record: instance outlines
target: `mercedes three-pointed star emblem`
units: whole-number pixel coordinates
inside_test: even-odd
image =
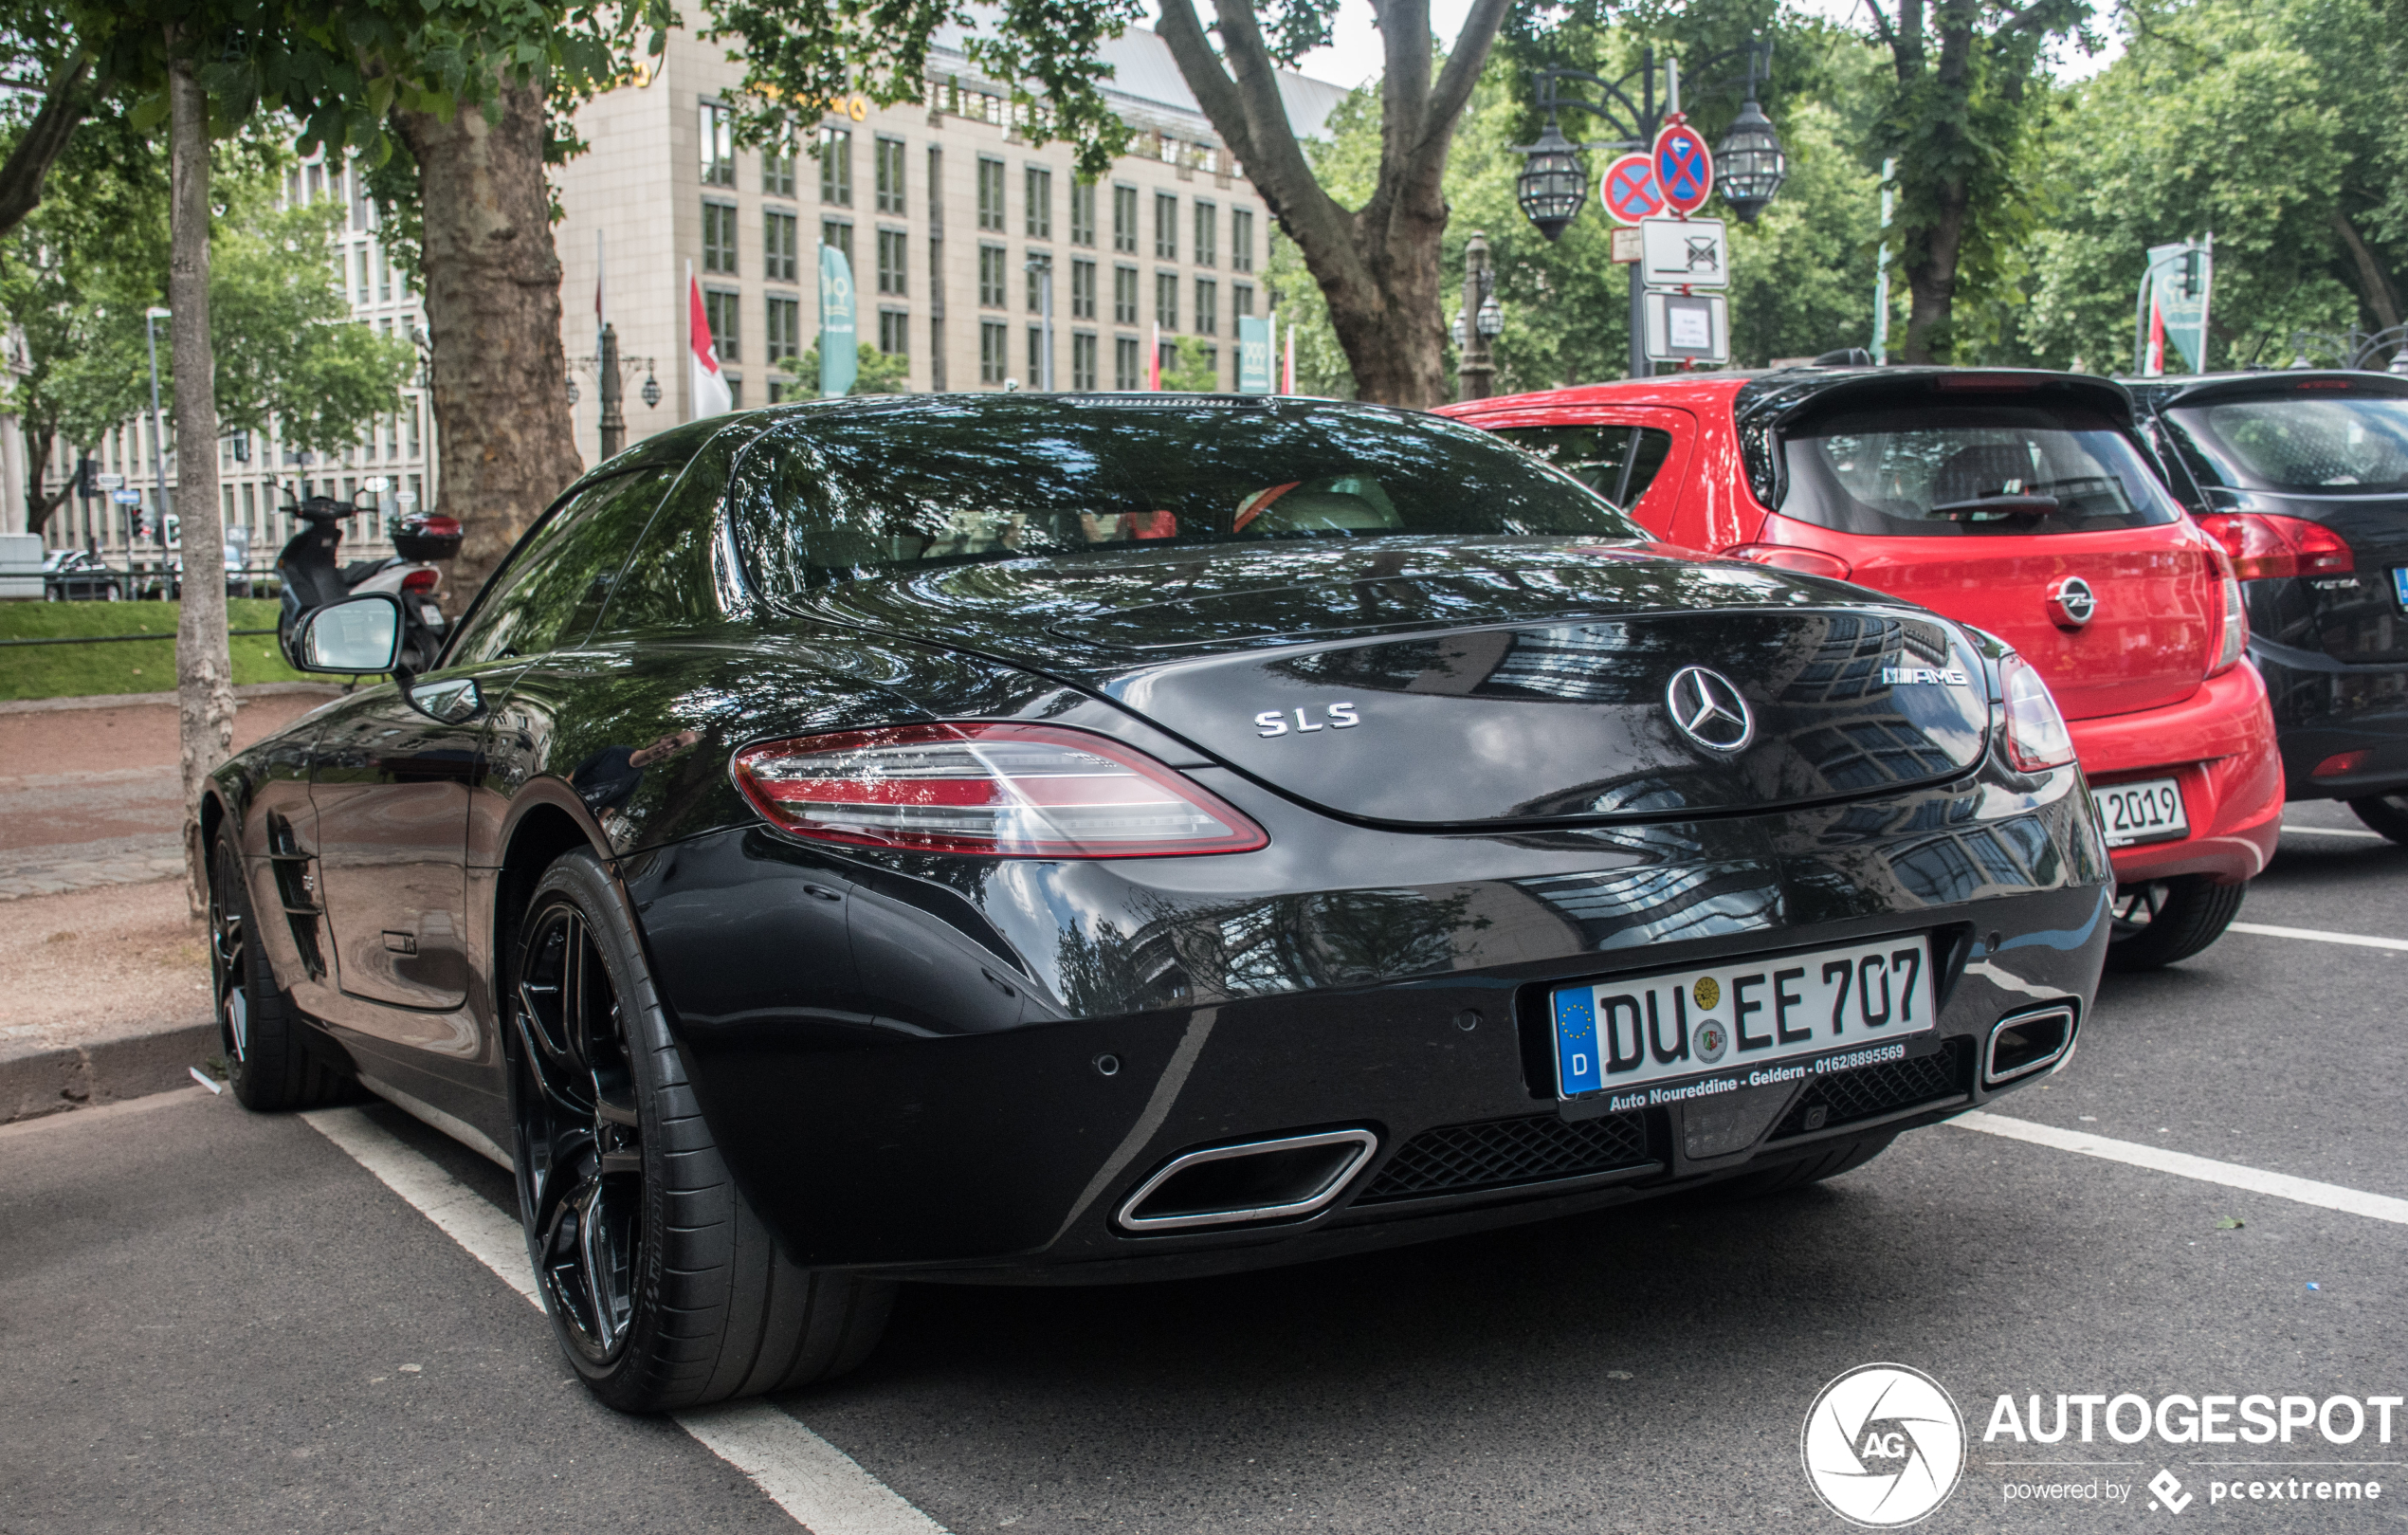
[[[1692,665],[1674,674],[1666,693],[1667,707],[1679,730],[1698,746],[1721,755],[1736,754],[1745,748],[1753,738],[1754,722],[1750,709],[1735,685],[1718,672]]]

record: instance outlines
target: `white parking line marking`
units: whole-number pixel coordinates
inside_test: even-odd
[[[948,1535],[944,1528],[788,1414],[763,1403],[737,1403],[672,1415],[692,1436],[740,1471],[812,1535]],[[355,1107],[308,1111],[299,1116],[426,1217],[530,1304],[539,1306],[520,1224]]]
[[[2408,941],[2373,936],[2240,922],[2230,923],[2230,931],[2264,936],[2276,937],[2397,951],[2408,951]]]
[[[2284,833],[2297,832],[2319,835],[2375,840],[2390,840],[2381,833],[2366,830],[2305,826],[2286,824],[2280,829]]]
[[[1978,1110],[1946,1122],[1965,1128],[2275,1197],[2408,1226],[2408,1200],[2387,1197],[2143,1144],[2109,1139]]]

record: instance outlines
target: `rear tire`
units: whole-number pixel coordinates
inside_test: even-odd
[[[2347,804],[2362,824],[2395,843],[2408,844],[2408,795],[2397,794],[2348,800]]]
[[[2216,885],[2205,876],[2196,875],[2119,886],[2112,905],[2112,929],[2105,968],[2127,974],[2155,970],[2192,957],[2216,941],[2236,917],[2246,895],[2246,884]]]
[[[234,1095],[248,1109],[265,1112],[308,1107],[338,1101],[352,1091],[349,1072],[318,1051],[284,991],[278,985],[251,919],[249,895],[232,827],[221,828],[212,848],[209,921],[213,995],[221,1046]]]
[[[1895,1138],[1895,1131],[1833,1143],[1800,1160],[1765,1170],[1742,1174],[1714,1186],[1713,1193],[1724,1198],[1744,1199],[1784,1193],[1834,1178],[1867,1163],[1886,1150]]]
[[[510,982],[513,1115],[522,1222],[543,1303],[567,1358],[601,1401],[626,1412],[661,1412],[808,1385],[849,1371],[872,1351],[889,1318],[894,1285],[794,1266],[732,1179],[686,1077],[623,899],[596,859],[582,850],[558,858],[538,883],[522,923]]]

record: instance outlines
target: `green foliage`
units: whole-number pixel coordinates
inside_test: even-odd
[[[1215,361],[1207,356],[1207,349],[1202,343],[1182,343],[1175,350],[1176,363],[1163,369],[1160,375],[1161,392],[1209,393],[1227,393],[1229,389]]]
[[[859,341],[856,376],[848,395],[882,394],[908,393],[909,357],[885,353],[868,341]],[[820,354],[816,340],[781,374],[790,398],[815,396],[819,388]]]
[[[265,433],[273,421],[284,443],[314,451],[336,450],[357,441],[374,417],[399,409],[401,386],[417,364],[413,345],[350,320],[333,242],[341,209],[326,201],[305,210],[276,209],[277,165],[228,147],[218,157],[231,163],[214,180],[221,198],[211,234],[210,314],[219,429]],[[163,301],[167,274],[163,154],[144,173],[152,195],[138,202],[106,192],[97,208],[82,201],[82,181],[64,182],[9,242],[7,269],[13,312],[24,318],[37,369],[27,387],[39,416],[74,442],[86,443],[150,408],[150,349],[143,312]],[[58,243],[71,230],[102,228],[122,239],[98,239],[63,256]],[[162,397],[173,388],[173,357],[161,325],[157,358]],[[26,274],[25,307],[14,307],[19,272]]]
[[[2289,360],[2291,332],[2391,324],[2408,266],[2408,231],[2398,212],[2408,143],[2398,83],[2399,43],[2367,0],[2205,0],[2138,9],[2128,52],[2075,96],[2075,107],[2050,147],[2047,175],[2062,189],[2062,220],[2034,242],[2031,261],[2041,276],[2019,336],[2032,359],[2049,365],[2128,369],[2135,351],[2135,306],[2147,247],[2212,233],[2216,236],[2210,367]],[[2388,316],[2338,228],[2344,218],[2364,242],[2389,286]]]

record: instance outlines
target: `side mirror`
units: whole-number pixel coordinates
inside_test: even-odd
[[[392,594],[379,593],[356,596],[313,610],[299,619],[287,647],[287,659],[296,669],[311,672],[345,674],[390,673],[398,662],[403,628],[401,604]]]

